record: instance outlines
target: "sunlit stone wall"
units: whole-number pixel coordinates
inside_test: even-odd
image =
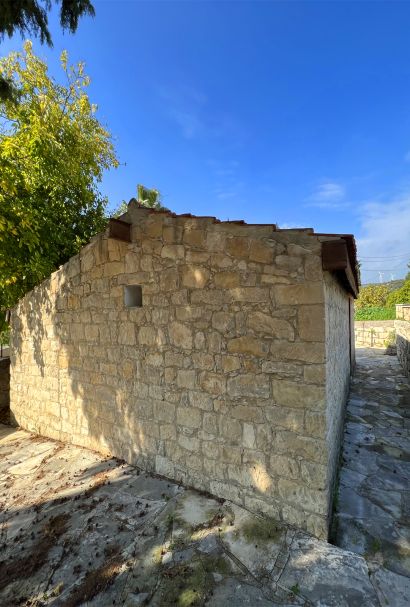
[[[370,320],[368,321],[355,321],[355,337],[356,347],[386,348],[390,344],[395,342],[395,320],[384,320],[378,321]]]
[[[348,374],[333,388],[340,391],[336,405],[329,407],[326,400],[325,292],[321,260],[321,238],[307,231],[285,230],[276,232],[272,226],[257,226],[149,212],[131,205],[125,219],[132,222],[132,243],[110,239],[103,233],[20,302],[12,313],[12,361],[11,408],[17,422],[27,430],[115,455],[148,470],[276,517],[325,538],[328,527],[333,447],[329,446],[328,433],[339,416]],[[142,286],[142,307],[125,307],[125,287]],[[332,340],[330,348],[346,348],[345,341]],[[347,301],[347,294],[340,288],[334,296]],[[328,274],[330,284],[336,280]]]
[[[397,356],[407,376],[410,376],[410,305],[406,304],[401,304],[396,306],[396,318],[395,322],[396,336]]]

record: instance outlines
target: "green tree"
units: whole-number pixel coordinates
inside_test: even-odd
[[[410,304],[410,279],[406,279],[402,287],[390,293],[387,299],[387,306],[393,306],[397,304]]]
[[[106,201],[99,192],[98,185],[105,169],[118,165],[110,135],[95,116],[96,107],[90,103],[86,90],[90,79],[84,74],[84,64],[69,67],[66,51],[61,54],[61,65],[67,85],[60,85],[48,75],[46,64],[33,54],[31,42],[26,42],[22,53],[13,53],[0,60],[0,73],[13,82],[13,86],[19,91],[19,103],[15,104],[9,100],[0,100],[0,310],[13,305],[23,294],[78,251],[93,235],[104,227]]]
[[[383,307],[386,305],[386,301],[389,294],[388,287],[384,284],[379,285],[370,285],[364,286],[360,288],[359,296],[355,303],[355,308],[358,309],[370,307]]]
[[[39,37],[41,42],[52,46],[52,39],[48,27],[48,13],[52,4],[51,0],[0,0],[0,40],[7,34],[10,37],[18,31],[23,36],[28,34]],[[89,0],[56,0],[56,4],[61,3],[60,12],[60,23],[62,28],[73,33],[77,30],[79,19],[84,15],[95,16],[95,9]],[[4,76],[0,76],[0,98],[12,99],[14,91],[11,80]]]
[[[111,217],[115,218],[119,218],[122,215],[126,213],[128,209],[128,205],[126,201],[123,200],[115,210],[112,214]]]

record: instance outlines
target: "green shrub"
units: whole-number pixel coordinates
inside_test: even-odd
[[[387,298],[387,306],[393,306],[397,304],[410,304],[410,280],[406,280],[402,287],[396,290],[389,294]]]
[[[9,343],[9,330],[5,330],[0,332],[0,344],[3,345],[8,345]]]
[[[8,324],[6,321],[6,316],[4,312],[0,310],[0,344],[4,345],[8,345],[9,343],[9,339],[10,329]]]
[[[355,310],[355,320],[395,320],[395,307],[387,307],[370,306],[362,308]]]

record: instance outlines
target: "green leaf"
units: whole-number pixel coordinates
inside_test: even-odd
[[[3,130],[0,135],[0,310],[12,305],[27,291],[76,253],[95,234],[104,228],[106,221],[104,213],[107,202],[98,187],[105,171],[118,165],[111,136],[98,120],[86,91],[89,79],[84,70],[84,64],[69,66],[67,52],[61,54],[61,85],[49,75],[46,63],[33,53],[32,45],[29,40],[21,53],[14,52],[0,60],[0,75],[9,80],[18,93],[19,103],[0,99],[0,113],[4,117]]]

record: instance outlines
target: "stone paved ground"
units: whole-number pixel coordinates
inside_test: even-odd
[[[85,605],[96,607],[149,605],[159,607],[196,605],[242,607],[314,606],[327,607],[408,607],[410,600],[409,579],[367,561],[361,556],[315,539],[295,529],[255,515],[227,501],[219,501],[162,479],[150,476],[115,459],[107,459],[90,451],[35,436],[23,431],[0,425],[0,600],[0,606],[52,606],[70,607]]]
[[[358,349],[357,354],[357,366],[348,402],[337,513],[334,520],[337,545],[365,556],[371,562],[378,562],[391,571],[410,577],[410,386],[399,365],[396,356],[385,356],[382,350]]]

